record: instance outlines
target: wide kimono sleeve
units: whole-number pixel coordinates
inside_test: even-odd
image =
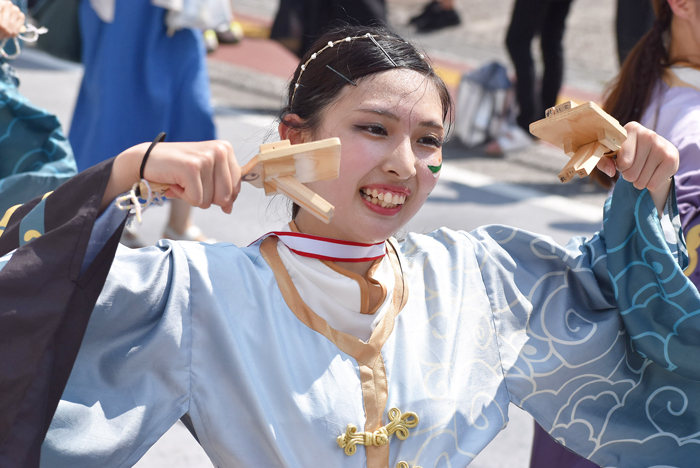
[[[25,467],[38,466],[40,447],[69,375],[92,310],[107,275],[120,238],[125,216],[98,242],[93,235],[93,228],[98,218],[102,196],[108,182],[113,160],[109,160],[71,178],[55,191],[0,213],[0,415],[0,466]]]
[[[136,463],[145,453],[189,408],[191,382],[190,265],[181,245],[162,240],[157,246],[136,250],[120,247],[91,317],[73,369],[43,445],[41,455],[41,466],[54,468],[127,467]]]
[[[472,233],[485,287],[490,300],[507,390],[513,403],[528,411],[557,441],[604,467],[694,467],[700,459],[700,326],[700,295],[681,270],[687,262],[672,191],[668,207],[679,229],[665,234],[648,191],[639,191],[626,181],[620,181],[605,208],[604,230],[589,239],[575,238],[564,248],[549,239],[503,226],[489,226]]]

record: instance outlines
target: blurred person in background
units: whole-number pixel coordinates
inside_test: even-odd
[[[165,20],[168,10],[157,5],[168,3],[163,1],[131,0],[82,0],[80,7],[80,23],[82,35],[82,59],[85,70],[74,114],[69,136],[75,152],[78,169],[82,171],[140,142],[152,140],[161,131],[167,132],[169,141],[198,141],[215,139],[215,134],[205,51],[201,30],[188,27],[170,32]],[[206,237],[190,220],[191,206],[180,200],[172,200],[169,220],[164,230],[164,237],[180,240],[208,241]],[[143,245],[134,231],[126,231],[122,242],[133,248]]]
[[[243,39],[244,35],[243,29],[241,23],[235,19],[232,14],[231,19],[204,31],[204,39],[206,48],[208,53],[214,52],[218,48],[220,44],[237,44]],[[229,2],[232,10],[233,8],[233,2]],[[222,0],[227,2],[229,0]]]
[[[31,25],[25,27],[26,1],[16,1],[17,5],[8,0],[0,0],[0,70],[0,132],[3,136],[0,140],[0,212],[4,213],[11,208],[54,190],[77,172],[72,150],[56,116],[32,104],[18,90],[20,82],[8,59],[16,57],[20,52],[18,39],[34,42],[40,33]],[[0,236],[8,220],[3,217],[0,221]]]
[[[387,13],[386,0],[281,0],[278,9],[271,31],[270,37],[281,43],[300,58],[315,41],[327,29],[342,23],[367,26],[376,25],[384,25],[387,21]]]
[[[448,27],[459,25],[461,21],[460,17],[455,8],[455,0],[433,0],[425,5],[421,13],[411,18],[409,24],[416,27],[418,32],[430,32],[439,30]]]
[[[618,0],[616,10],[616,21],[615,26],[618,57],[620,65],[622,65],[626,57],[638,42],[652,27],[655,17],[654,11],[651,0]]]
[[[541,118],[547,108],[554,106],[563,80],[564,60],[562,42],[565,29],[565,23],[573,0],[516,0],[506,38],[506,45],[515,69],[516,77],[516,96],[519,109],[517,124],[529,133],[529,124]],[[544,70],[540,86],[536,86],[536,71],[531,49],[531,42],[537,34],[540,38]]]

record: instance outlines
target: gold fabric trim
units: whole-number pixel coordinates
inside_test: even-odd
[[[408,287],[406,279],[402,275],[400,263],[394,246],[390,243],[391,248],[387,249],[395,274],[395,285],[391,307],[377,325],[367,343],[349,334],[333,329],[324,319],[319,316],[302,300],[276,250],[277,239],[273,237],[268,237],[261,242],[260,250],[261,254],[272,270],[284,299],[288,306],[299,320],[310,328],[326,337],[342,351],[357,360],[359,364],[374,368],[380,355],[381,348],[393,331],[394,321],[396,317],[405,305],[408,299]]]
[[[372,315],[376,313],[379,308],[384,302],[386,298],[387,291],[386,287],[377,280],[374,277],[382,259],[376,259],[368,271],[368,279],[367,281],[361,276],[344,268],[333,262],[327,261],[323,261],[324,264],[336,272],[357,282],[361,292],[361,308],[360,313],[368,315]],[[369,309],[370,295],[369,286],[381,288],[381,295],[371,310]],[[367,285],[369,281],[370,286]]]
[[[412,412],[401,413],[398,408],[393,408],[388,411],[388,416],[390,423],[372,432],[357,432],[357,427],[352,424],[348,425],[345,433],[337,437],[338,446],[344,449],[346,455],[351,456],[356,452],[356,445],[375,446],[380,446],[387,445],[389,441],[389,437],[395,433],[399,439],[404,440],[409,436],[409,429],[415,428],[420,420],[417,414]]]
[[[361,380],[366,419],[364,429],[367,432],[373,432],[381,428],[383,412],[387,402],[388,396],[388,384],[383,360],[380,355],[373,366],[360,365],[360,376]],[[368,468],[384,468],[388,466],[389,460],[389,445],[368,445],[365,450],[367,457],[367,464]]]
[[[260,250],[261,254],[272,270],[285,302],[298,319],[308,327],[325,337],[346,354],[354,358],[359,364],[366,418],[365,431],[373,432],[380,429],[383,413],[388,397],[388,386],[381,349],[393,330],[395,319],[408,301],[408,284],[403,274],[397,247],[389,240],[387,250],[395,275],[395,284],[391,305],[372,333],[369,340],[365,342],[353,336],[330,327],[326,321],[315,313],[301,298],[279,256],[276,245],[278,238],[268,237],[261,242]],[[368,468],[387,468],[389,461],[389,445],[366,447],[367,461]]]
[[[11,217],[18,208],[22,206],[23,205],[20,204],[13,206],[8,209],[0,220],[0,235],[1,237],[6,228],[9,223]]]

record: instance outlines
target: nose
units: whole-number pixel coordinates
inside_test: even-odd
[[[416,159],[410,139],[406,138],[401,140],[399,144],[386,156],[383,166],[383,170],[387,173],[391,174],[402,180],[408,179],[416,174],[416,166],[415,168]]]

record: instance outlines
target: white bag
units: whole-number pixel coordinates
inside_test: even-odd
[[[512,117],[514,99],[512,85],[508,77],[506,68],[498,62],[491,62],[468,74],[463,74],[458,91],[454,129],[456,135],[464,145],[471,148],[498,138],[508,119]]]

